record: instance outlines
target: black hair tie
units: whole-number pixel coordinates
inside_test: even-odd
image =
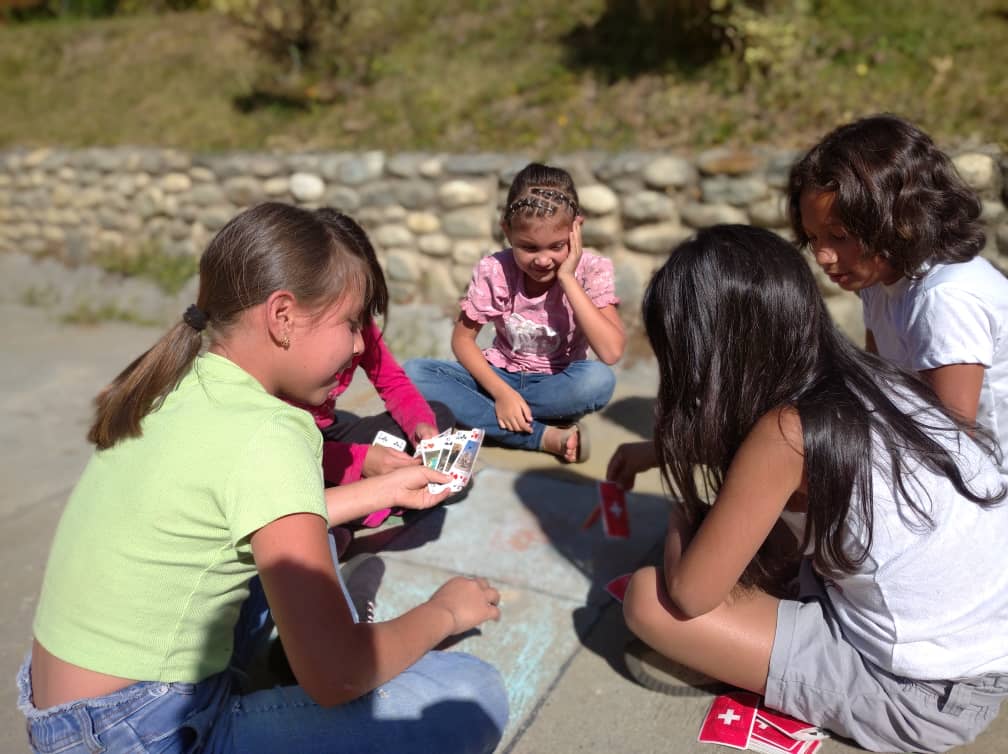
[[[192,328],[198,332],[204,330],[208,322],[209,316],[205,313],[194,304],[192,304],[186,310],[183,316],[183,321]]]

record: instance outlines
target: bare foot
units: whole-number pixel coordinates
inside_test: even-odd
[[[570,464],[578,461],[580,436],[577,425],[569,427],[559,427],[547,426],[542,439],[541,449],[559,457]]]

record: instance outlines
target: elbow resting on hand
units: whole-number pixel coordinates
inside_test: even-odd
[[[678,620],[683,621],[698,617],[713,608],[697,610],[691,605],[681,605],[668,590],[661,572],[652,565],[635,572],[626,591],[623,606],[623,613],[628,627],[638,636],[646,636],[652,627],[660,624],[669,613]]]

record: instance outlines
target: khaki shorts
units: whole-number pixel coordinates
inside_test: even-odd
[[[765,699],[768,706],[850,738],[866,749],[877,751],[941,752],[973,741],[997,716],[1003,698],[1008,697],[1008,675],[989,675],[961,681],[923,681],[899,677],[872,664],[845,640],[839,623],[821,582],[807,561],[802,565],[800,599],[780,601],[778,623],[770,663]]]

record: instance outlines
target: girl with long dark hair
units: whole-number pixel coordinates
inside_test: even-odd
[[[850,344],[832,323],[806,261],[795,247],[769,231],[743,226],[719,226],[702,231],[676,249],[647,286],[642,317],[661,372],[654,440],[617,449],[608,475],[630,487],[637,472],[655,464],[683,503],[673,507],[662,568],[642,568],[631,579],[623,609],[629,627],[661,655],[725,682],[766,695],[766,705],[845,735],[872,750],[942,751],[971,740],[991,722],[1008,690],[1008,512],[995,443],[983,430],[946,409],[925,382]],[[779,576],[800,552],[805,554],[791,598],[781,598]],[[780,520],[794,528],[793,548],[764,547]]]

